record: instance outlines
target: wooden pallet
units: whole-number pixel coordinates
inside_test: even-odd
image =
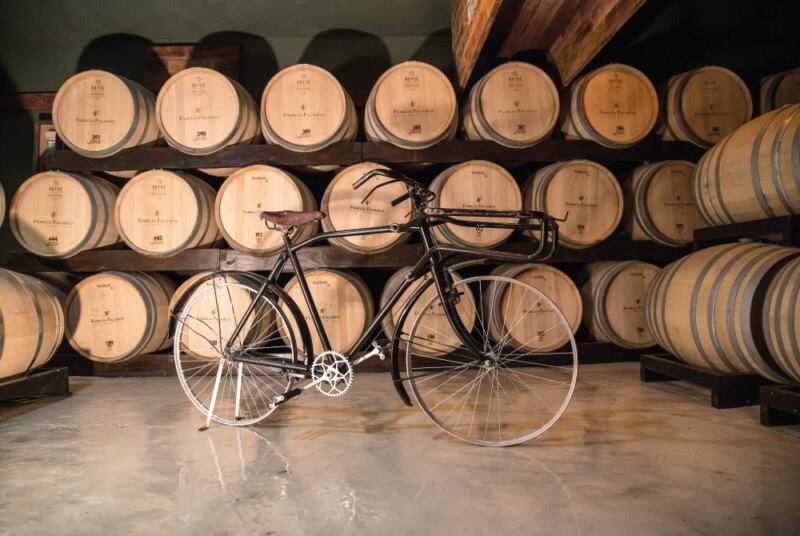
[[[68,370],[65,366],[54,368],[40,369],[31,373],[0,381],[0,402],[19,399],[24,399],[45,396],[65,396],[70,395]]]

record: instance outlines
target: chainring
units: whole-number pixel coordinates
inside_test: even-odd
[[[334,398],[342,396],[351,388],[353,377],[353,370],[351,364],[343,354],[332,351],[327,351],[321,353],[315,357],[311,368],[312,380],[316,382],[316,387],[323,395]]]

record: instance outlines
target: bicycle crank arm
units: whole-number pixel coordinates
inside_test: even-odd
[[[328,380],[328,376],[322,376],[316,380],[312,381],[301,387],[294,388],[288,391],[284,394],[273,397],[273,401],[268,406],[271,410],[291,399],[301,394],[305,391],[316,386],[324,381]]]
[[[373,347],[371,351],[364,355],[353,361],[353,367],[375,356],[379,356],[380,360],[385,360],[386,356],[383,352],[383,350],[378,344],[378,343],[373,341]]]

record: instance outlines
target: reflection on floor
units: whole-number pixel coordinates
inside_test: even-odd
[[[175,378],[73,378],[73,397],[19,406],[0,405],[0,534],[265,534],[652,534],[796,534],[800,523],[800,426],[769,429],[759,426],[757,407],[718,411],[710,408],[706,393],[680,384],[640,384],[637,364],[584,366],[574,401],[562,420],[542,438],[519,448],[487,449],[459,443],[435,429],[416,408],[405,408],[394,394],[388,375],[358,374],[352,391],[343,399],[331,400],[310,393],[294,400],[261,426],[241,429],[217,427],[198,433],[203,418],[185,399]]]

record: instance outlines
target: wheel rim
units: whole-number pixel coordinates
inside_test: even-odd
[[[461,280],[452,286],[461,296],[459,307],[463,304],[474,312],[475,319],[471,334],[483,353],[477,356],[463,346],[448,346],[447,353],[434,357],[431,347],[441,350],[445,347],[419,335],[431,330],[432,311],[441,307],[440,297],[434,296],[422,307],[409,332],[406,347],[407,378],[413,395],[423,412],[441,429],[452,436],[470,443],[486,446],[507,446],[521,443],[539,436],[555,424],[569,405],[577,382],[577,349],[572,329],[563,314],[545,294],[529,285],[514,279],[498,276],[479,276]],[[542,347],[552,344],[554,332],[565,341],[556,351],[537,351],[537,346]]]
[[[247,307],[254,299],[258,300],[253,313],[232,348],[233,352],[249,357],[268,355],[296,360],[296,346],[294,336],[284,312],[265,296],[258,297],[255,289],[239,283],[215,283],[193,295],[177,316],[173,350],[177,374],[182,388],[194,406],[207,416],[213,400],[212,420],[223,424],[245,426],[262,420],[274,411],[270,404],[275,396],[282,395],[292,387],[292,378],[284,371],[276,368],[234,361],[223,355],[222,351],[238,321],[242,318]],[[288,342],[281,337],[278,327],[288,336]],[[219,383],[214,396],[218,375]]]

